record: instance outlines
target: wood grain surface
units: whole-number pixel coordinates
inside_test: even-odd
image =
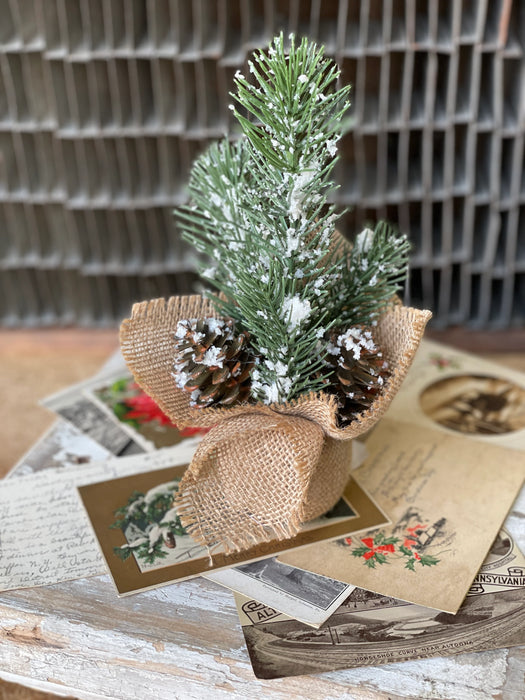
[[[286,700],[290,698],[380,700],[435,698],[461,700],[520,700],[524,697],[525,649],[499,650],[285,679],[259,681],[253,677],[231,593],[208,581],[198,579],[118,600],[107,576],[39,588],[0,593],[0,677],[9,683],[0,683],[0,698],[43,700],[47,695],[9,684],[14,681],[44,691],[82,698],[118,698],[124,700],[163,700],[253,698],[265,697]],[[0,419],[4,436],[0,462],[0,473],[4,473],[54,418],[34,402],[40,397],[93,374],[116,346],[116,332],[65,330],[57,331],[0,331],[0,383],[3,399],[0,408]],[[491,359],[525,370],[525,352],[513,342],[513,355],[489,355]],[[512,523],[525,543],[525,513],[513,512]]]

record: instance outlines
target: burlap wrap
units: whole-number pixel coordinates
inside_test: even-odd
[[[173,375],[175,330],[178,320],[218,316],[211,304],[201,296],[185,296],[134,304],[131,317],[122,323],[120,334],[123,355],[137,382],[178,426],[211,427],[199,446],[181,484],[177,502],[182,523],[195,539],[210,548],[220,547],[227,552],[245,549],[258,542],[290,537],[297,533],[300,524],[329,510],[339,499],[347,480],[351,454],[351,439],[369,430],[385,412],[399,388],[411,363],[431,313],[393,304],[379,320],[375,334],[392,371],[383,393],[366,412],[344,429],[337,428],[335,398],[322,394],[308,394],[285,404],[245,404],[227,408],[190,408],[188,394],[175,386]]]

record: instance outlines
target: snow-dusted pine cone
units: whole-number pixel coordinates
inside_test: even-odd
[[[247,333],[234,334],[233,321],[212,318],[179,320],[175,335],[175,352],[174,375],[177,386],[191,394],[190,405],[200,407],[214,405],[228,406],[247,400],[250,394],[250,374],[255,362],[255,356],[249,345],[249,337]]]
[[[328,361],[334,368],[334,373],[331,378],[329,390],[338,397],[339,405],[339,422],[343,428],[358,415],[370,407],[373,402],[381,392],[384,384],[389,375],[388,364],[383,358],[379,347],[374,341],[372,332],[361,327],[354,327],[341,334],[335,334],[329,347]]]

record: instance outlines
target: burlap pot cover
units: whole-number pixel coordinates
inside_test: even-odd
[[[122,322],[120,334],[123,355],[137,382],[179,427],[212,427],[203,439],[180,485],[177,503],[182,524],[194,538],[212,551],[217,547],[226,552],[247,549],[255,543],[294,536],[302,523],[327,511],[338,501],[347,480],[351,453],[351,439],[369,430],[385,412],[402,383],[414,356],[431,313],[393,303],[378,321],[375,336],[392,371],[383,392],[365,412],[344,429],[337,427],[337,407],[335,398],[325,394],[309,394],[284,404],[242,404],[227,408],[190,408],[188,393],[176,387],[173,375],[176,327],[179,320],[218,316],[210,301],[195,295],[154,300],[133,305],[131,318]]]

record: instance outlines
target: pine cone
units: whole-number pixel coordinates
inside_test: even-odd
[[[384,384],[389,375],[388,364],[383,358],[380,349],[375,343],[371,331],[360,327],[354,327],[339,335],[334,334],[329,349],[328,361],[334,368],[334,374],[330,379],[329,391],[338,397],[339,405],[339,420],[341,427],[344,427],[369,407],[381,392]]]
[[[255,362],[255,356],[249,345],[249,337],[247,333],[234,334],[233,321],[211,318],[179,321],[175,335],[176,343],[174,374],[177,385],[191,395],[190,405],[200,407],[215,405],[228,406],[248,400],[250,393],[250,375]]]

